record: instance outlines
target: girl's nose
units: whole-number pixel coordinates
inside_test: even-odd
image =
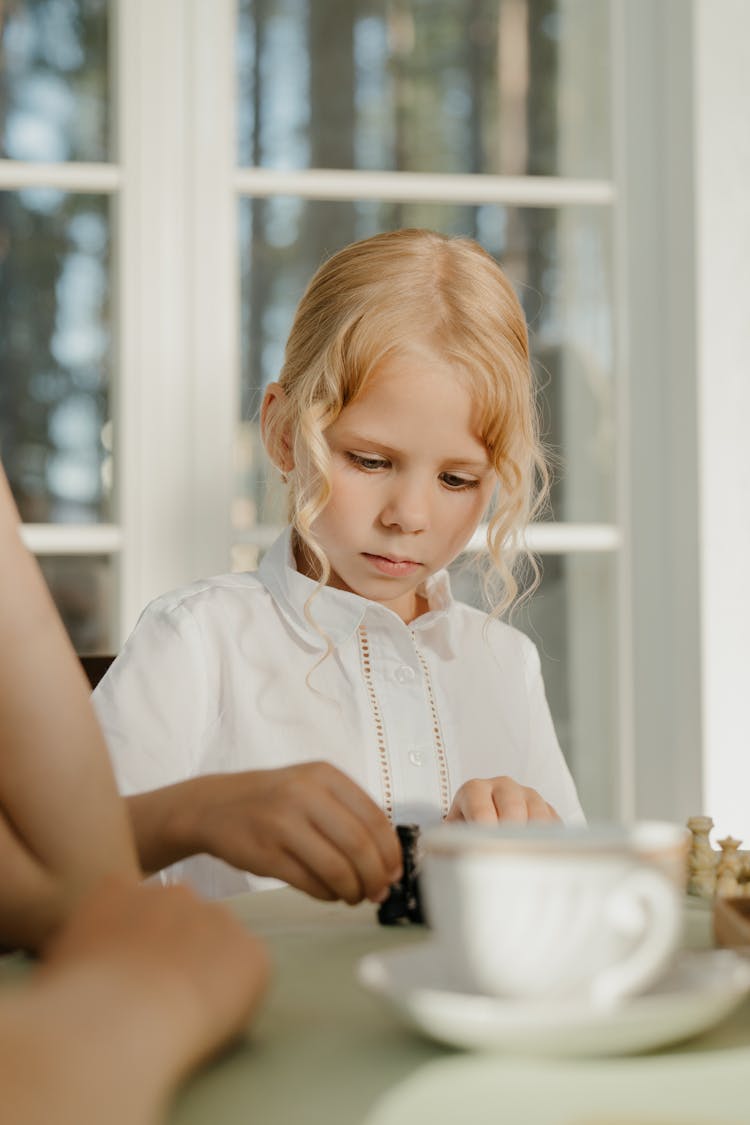
[[[408,485],[402,482],[395,485],[382,508],[380,519],[385,527],[396,528],[405,533],[415,534],[426,529],[428,525],[428,499],[423,488],[418,485]]]

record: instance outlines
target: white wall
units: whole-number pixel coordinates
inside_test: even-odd
[[[694,163],[694,5],[692,0],[615,0],[616,138],[618,304],[620,309],[618,438],[620,465],[619,508],[625,542],[620,561],[620,697],[623,737],[620,789],[623,814],[683,821],[701,808],[703,772],[698,487]]]
[[[745,0],[696,0],[694,34],[696,110],[695,159],[696,254],[699,462],[703,733],[704,761],[704,810],[713,817],[719,834],[740,835],[750,847],[750,4]]]

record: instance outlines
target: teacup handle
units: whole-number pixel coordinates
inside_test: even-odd
[[[592,998],[595,1003],[605,1005],[612,1004],[652,982],[657,976],[678,942],[681,926],[681,914],[675,888],[666,876],[656,871],[643,868],[632,873],[610,896],[605,910],[605,922],[618,932],[636,937],[641,933],[642,939],[630,955],[620,962],[604,970],[595,980],[592,987]]]

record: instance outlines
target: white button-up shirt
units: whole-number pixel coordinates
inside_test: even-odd
[[[430,578],[421,591],[430,610],[407,626],[392,610],[351,593],[318,585],[295,570],[289,530],[274,543],[257,572],[210,578],[161,597],[151,603],[93,698],[122,792],[129,795],[203,774],[280,767],[321,758],[333,763],[363,787],[399,823],[439,823],[462,782],[506,774],[540,792],[566,822],[582,821],[583,814],[549,714],[536,646],[519,631],[453,599],[445,571]],[[162,878],[189,880],[207,895],[224,895],[272,884],[201,855],[175,865]]]

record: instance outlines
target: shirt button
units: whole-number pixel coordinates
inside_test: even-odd
[[[423,751],[411,751],[408,756],[410,763],[415,766],[419,767],[423,766],[425,757]]]
[[[400,684],[405,684],[414,680],[415,676],[415,671],[410,667],[406,665],[403,665],[396,668],[394,675],[395,680]]]

